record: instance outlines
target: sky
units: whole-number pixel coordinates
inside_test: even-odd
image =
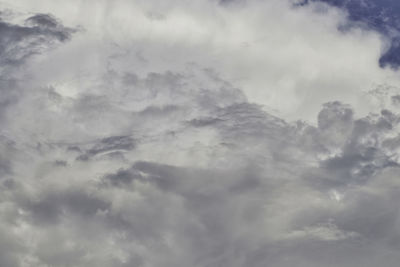
[[[350,0],[170,0],[166,1],[146,0],[0,0],[0,267],[174,267],[178,266],[199,267],[397,267],[400,260],[400,165],[400,30],[399,5],[396,1]]]

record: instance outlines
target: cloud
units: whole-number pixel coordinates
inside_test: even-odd
[[[72,28],[66,28],[47,15],[40,14],[27,18],[24,24],[14,24],[0,19],[0,89],[1,95],[0,100],[1,120],[4,115],[6,107],[17,101],[21,90],[19,86],[19,80],[22,79],[19,69],[25,63],[27,59],[50,49],[56,46],[56,44],[64,42],[68,40],[74,31]],[[50,21],[55,24],[51,27],[43,26],[45,22],[49,23]]]
[[[37,5],[20,0],[12,2],[31,11],[56,14],[71,25],[81,24],[87,31],[49,57],[42,59],[40,69],[35,70],[35,76],[42,82],[63,84],[65,94],[76,93],[77,86],[70,83],[78,77],[71,70],[78,69],[86,76],[79,82],[88,83],[96,77],[96,73],[105,72],[106,66],[119,72],[130,70],[140,77],[146,76],[149,72],[162,73],[168,71],[180,74],[192,62],[203,68],[214,69],[219,76],[239,87],[251,102],[263,105],[270,112],[290,120],[303,119],[315,122],[315,115],[323,103],[336,100],[352,104],[364,116],[375,106],[365,99],[365,93],[375,88],[377,84],[390,83],[397,87],[399,81],[394,71],[380,68],[378,62],[387,44],[386,36],[365,27],[352,27],[346,31],[341,31],[340,27],[349,23],[345,11],[317,2],[297,8],[286,1],[235,1],[221,5],[214,1],[201,1],[195,4],[182,4],[178,1],[161,5],[148,1],[119,1],[112,3],[86,1],[85,5],[80,1],[62,4],[44,0]],[[153,20],[149,14],[162,14],[163,19]],[[93,16],[82,16],[81,11],[90,9]],[[60,60],[65,64],[57,65],[48,58]]]
[[[57,21],[48,15],[38,14],[26,19],[26,24],[30,26],[15,25],[2,21],[0,25],[1,37],[0,45],[1,49],[0,59],[3,67],[8,68],[22,63],[29,57],[42,51],[57,41],[61,42],[69,39],[73,30],[64,27],[58,24]]]
[[[167,4],[148,1],[77,1],[58,3],[42,0],[35,3],[17,0],[13,5],[22,7],[0,22],[6,34],[0,35],[2,71],[0,158],[0,265],[11,266],[267,266],[398,266],[398,203],[399,129],[397,74],[394,70],[380,68],[378,62],[383,43],[378,33],[357,27],[344,32],[337,28],[348,21],[342,11],[319,3],[297,6],[285,1],[173,1]],[[90,10],[92,15],[81,15]]]
[[[379,64],[383,67],[389,66],[393,68],[398,68],[399,63],[399,59],[397,55],[399,51],[398,39],[399,39],[398,33],[399,29],[398,16],[399,4],[395,1],[387,0],[389,1],[382,1],[378,4],[373,1],[365,1],[355,0],[345,1],[341,0],[337,1],[327,0],[323,0],[320,2],[325,2],[334,6],[344,9],[348,14],[350,21],[348,27],[353,27],[356,25],[366,27],[380,32],[385,35],[388,40],[388,43],[386,48],[379,60]],[[303,4],[307,4],[312,1],[304,1]]]

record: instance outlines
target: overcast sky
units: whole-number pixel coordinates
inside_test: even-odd
[[[397,267],[400,261],[400,69],[400,18],[396,17],[399,4],[386,0],[379,4],[371,0],[330,1],[258,0],[0,0],[0,267],[365,267]]]

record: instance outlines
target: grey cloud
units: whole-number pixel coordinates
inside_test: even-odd
[[[8,108],[0,142],[0,195],[0,266],[141,266],[145,267],[164,266],[233,266],[311,267],[328,266],[397,266],[399,257],[397,251],[400,245],[397,203],[399,199],[397,178],[400,144],[398,130],[400,119],[391,106],[380,113],[359,117],[350,105],[335,101],[324,104],[317,116],[317,126],[303,121],[290,122],[266,111],[267,107],[250,102],[243,91],[211,69],[189,65],[182,71],[154,71],[138,74],[117,64],[118,58],[109,58],[108,66],[93,75],[93,82],[84,83],[85,79],[58,83],[55,77],[53,85],[44,84],[30,91],[26,84],[4,76],[4,87],[18,87],[18,93],[2,98],[1,110],[11,98],[19,103]],[[24,26],[2,22],[0,59],[12,66],[7,71],[14,74],[15,66],[24,64],[26,59],[57,42],[63,42],[72,37],[72,32],[50,14],[37,14],[27,19]],[[389,100],[396,105],[397,96],[386,95]]]
[[[188,124],[189,124],[195,127],[201,127],[212,126],[219,123],[220,122],[222,122],[222,119],[209,117],[204,117],[206,118],[197,118],[189,121]]]
[[[356,196],[356,197],[343,213],[341,213],[336,217],[338,225],[343,229],[351,231],[356,231],[366,238],[370,241],[376,241],[384,243],[388,245],[393,249],[399,249],[400,243],[400,236],[398,233],[398,224],[397,222],[399,214],[394,204],[398,199],[398,193],[391,190],[389,190],[383,195],[379,195],[369,194],[366,192]],[[349,216],[350,211],[353,215]]]
[[[98,141],[93,145],[77,158],[79,160],[86,160],[90,159],[95,156],[101,154],[107,154],[119,152],[129,151],[135,148],[135,143],[134,139],[130,136],[111,136]],[[82,150],[77,147],[78,151]]]
[[[56,28],[60,26],[60,23],[52,16],[48,14],[37,14],[33,16],[26,19],[26,23],[34,26],[50,28]]]
[[[271,243],[266,239],[247,239],[247,236],[236,236],[236,231],[242,231],[239,229],[249,229],[249,224],[257,224],[262,218],[262,206],[272,200],[266,194],[264,182],[259,181],[249,187],[234,182],[235,178],[240,177],[240,183],[248,183],[251,178],[248,173],[224,174],[219,172],[184,169],[171,166],[162,166],[154,163],[141,162],[134,164],[130,170],[122,170],[113,175],[108,175],[106,179],[121,182],[119,186],[125,187],[134,180],[140,183],[151,183],[161,190],[182,196],[185,209],[186,216],[195,216],[195,221],[188,222],[184,220],[180,222],[182,229],[174,233],[176,237],[187,243],[188,249],[185,257],[180,258],[178,262],[185,262],[185,258],[200,265],[216,264],[241,266],[243,264],[254,266],[263,266],[271,262],[276,266],[287,266],[296,262],[303,266],[318,266],[322,264],[329,266],[335,266],[329,259],[333,257],[345,257],[335,262],[345,265],[350,263],[356,266],[362,266],[369,261],[358,262],[351,255],[371,254],[371,257],[380,257],[379,252],[368,246],[363,239],[349,237],[334,228],[316,228],[316,231],[337,231],[332,233],[319,233],[329,235],[336,235],[332,237],[328,236],[322,240],[314,239],[312,232],[296,240],[285,240]],[[335,212],[331,211],[324,218],[333,218],[343,231],[360,234],[365,238],[372,238],[370,229],[358,228],[358,223],[364,221],[367,227],[376,228],[374,221],[377,217],[371,212],[372,218],[359,221],[359,217],[349,222],[341,221],[352,217],[341,212],[335,216]],[[220,178],[218,184],[227,188],[241,188],[241,194],[236,190],[226,190],[212,186],[208,187],[208,179],[213,182]],[[260,194],[255,203],[245,202],[247,196],[256,197]],[[359,209],[359,206],[353,207],[349,206],[348,213]],[[294,229],[301,227],[300,221],[293,225]],[[317,221],[307,223],[312,224],[324,219],[322,215]],[[382,237],[382,233],[376,230],[375,235]],[[134,226],[130,225],[130,230],[137,231]],[[314,209],[309,212],[325,212]],[[335,240],[337,235],[342,235],[341,239]],[[316,249],[320,251],[318,255],[314,253]],[[141,171],[142,175],[138,175],[137,171]],[[305,214],[299,214],[304,219]],[[187,254],[195,251],[194,255]],[[385,217],[382,222],[389,218]],[[249,189],[243,191],[245,187]],[[284,192],[283,188],[278,188]],[[365,207],[369,206],[366,202]],[[347,248],[342,250],[343,246]],[[396,213],[388,213],[392,215]]]
[[[140,117],[141,116],[152,117],[162,116],[168,113],[171,113],[175,111],[179,110],[179,107],[172,105],[166,105],[168,106],[160,107],[154,106],[150,106],[139,112]]]
[[[17,267],[20,266],[19,260],[22,255],[26,252],[26,249],[21,241],[16,239],[7,229],[6,227],[2,226],[0,229],[0,264],[7,266],[13,267]]]
[[[53,27],[44,27],[42,23],[48,23],[52,22],[56,23],[55,19],[47,15],[37,14],[27,19],[27,25],[23,25],[7,22],[7,17],[0,21],[0,90],[1,94],[0,99],[0,119],[3,120],[9,106],[14,104],[19,101],[25,86],[24,73],[20,68],[31,56],[40,54],[54,47],[58,44],[69,40],[75,30],[64,26],[59,22]]]
[[[336,180],[340,183],[346,184],[364,182],[383,168],[399,166],[393,153],[383,145],[391,140],[391,137],[385,137],[385,135],[394,129],[399,122],[398,117],[384,109],[381,114],[357,120],[347,120],[346,125],[340,125],[336,131],[340,131],[340,135],[344,133],[348,137],[343,140],[341,149],[338,156],[336,155],[322,162],[322,166],[332,172]],[[334,123],[330,123],[331,127],[335,125]]]
[[[400,95],[394,95],[396,96],[392,96],[391,99],[393,104],[395,105],[399,105],[400,103]]]
[[[394,223],[397,217],[395,209],[384,209],[387,213],[381,216],[377,211],[389,205],[380,195],[376,198],[366,195],[368,202],[361,201],[363,193],[355,189],[356,200],[345,198],[346,209],[339,211],[325,193],[331,189],[338,189],[337,184],[326,184],[320,188],[307,184],[304,172],[316,170],[336,181],[341,181],[349,171],[366,162],[376,165],[376,171],[366,174],[369,178],[363,183],[354,183],[358,187],[368,186],[372,178],[388,167],[381,147],[377,143],[372,149],[362,143],[365,136],[374,133],[382,138],[385,132],[394,130],[385,123],[395,125],[397,118],[386,111],[375,118],[354,119],[350,107],[337,103],[324,105],[319,117],[319,127],[305,126],[294,126],[263,111],[259,106],[245,103],[212,108],[204,112],[212,117],[197,116],[191,120],[179,119],[186,127],[183,131],[214,129],[221,141],[235,144],[223,156],[231,160],[241,160],[243,164],[202,168],[187,166],[178,166],[146,161],[134,161],[130,167],[120,167],[114,172],[105,171],[97,183],[84,183],[85,191],[74,188],[40,189],[40,198],[21,201],[19,205],[28,213],[23,219],[40,230],[44,224],[50,229],[59,227],[70,233],[72,239],[82,245],[69,247],[62,242],[63,235],[41,240],[33,252],[39,261],[46,264],[84,266],[96,259],[88,261],[86,256],[99,250],[94,244],[111,237],[104,232],[116,233],[111,239],[119,245],[104,245],[109,251],[121,250],[128,255],[122,260],[110,257],[100,257],[103,265],[126,266],[131,263],[157,267],[162,261],[167,267],[179,264],[206,266],[264,266],[268,264],[285,267],[296,262],[300,266],[334,266],[331,257],[343,257],[337,261],[341,266],[369,264],[367,260],[358,262],[350,255],[384,257],[367,242],[372,242],[382,250],[396,248],[397,238],[388,236],[396,229]],[[82,153],[91,157],[113,151],[123,151],[140,150],[144,143],[136,144],[131,136],[113,136],[97,140],[93,143],[75,144],[75,153]],[[319,154],[329,153],[333,148],[343,151],[339,159],[333,157],[309,166],[295,156],[287,157],[286,153],[297,153],[314,157]],[[148,108],[136,114],[137,118],[146,118],[150,120],[158,116],[166,116],[180,107],[171,108]],[[74,162],[64,168],[73,168],[79,164],[99,166],[109,160],[105,159],[102,163],[88,161]],[[309,193],[325,204],[319,206],[310,205],[306,200]],[[85,232],[62,226],[68,222],[77,227],[84,226]],[[319,145],[304,143],[305,138],[314,139]],[[63,245],[57,250],[50,249],[57,241]],[[349,131],[339,136],[347,124],[351,126]],[[396,258],[392,256],[386,261],[390,267]],[[394,203],[398,196],[394,194],[390,201]],[[244,152],[245,147],[252,147],[251,151]],[[143,249],[134,249],[140,243]],[[352,184],[344,179],[342,184]],[[268,227],[278,227],[274,231]],[[278,225],[285,225],[282,230]]]
[[[394,209],[385,209],[386,214],[380,215],[377,211],[396,201],[398,195],[392,194],[389,202],[380,193],[376,198],[363,193],[381,173],[398,165],[387,150],[387,145],[398,122],[397,116],[385,110],[380,114],[357,119],[350,106],[335,102],[324,105],[318,117],[318,127],[301,122],[289,123],[264,111],[261,106],[246,102],[232,87],[219,90],[197,89],[185,96],[181,78],[188,84],[188,79],[181,75],[166,74],[169,78],[180,80],[171,82],[170,93],[186,97],[177,105],[169,98],[164,98],[162,104],[150,102],[136,111],[124,113],[116,112],[105,95],[98,98],[81,96],[71,101],[84,122],[88,117],[83,116],[87,110],[103,109],[107,114],[128,114],[133,126],[144,125],[158,134],[146,138],[136,132],[129,135],[111,135],[107,137],[79,142],[47,144],[40,149],[42,155],[54,153],[49,162],[54,171],[40,177],[42,186],[32,185],[39,197],[17,195],[15,202],[26,214],[16,216],[42,234],[35,249],[28,249],[42,264],[85,266],[94,262],[104,266],[127,266],[131,263],[146,266],[157,266],[162,263],[166,266],[187,265],[210,266],[286,266],[297,263],[301,266],[335,266],[331,258],[341,256],[340,265],[352,264],[362,266],[351,257],[350,251],[359,257],[366,254],[382,257],[376,246],[383,250],[396,248],[397,238],[388,236],[395,230],[396,213]],[[212,139],[206,139],[205,147],[214,153],[207,155],[211,162],[198,168],[195,163],[173,164],[147,160],[142,151],[173,146],[176,139],[182,145],[185,138],[196,138],[195,133],[208,133],[213,132]],[[51,177],[59,171],[64,178],[79,175],[82,188],[68,186],[69,180],[61,181]],[[150,85],[154,93],[150,98],[166,94],[157,82],[147,82],[140,90]],[[104,242],[106,249],[124,257],[104,256],[96,242]],[[116,152],[125,153],[123,160],[104,157],[98,160],[88,160]],[[332,199],[327,193],[332,190],[345,193],[342,200]],[[175,149],[168,157],[177,157],[184,149]],[[165,130],[160,130],[160,121],[171,122]],[[187,112],[187,104],[197,108],[196,112]],[[43,230],[44,226],[55,231],[54,236]],[[55,243],[62,243],[59,250],[50,249]],[[212,102],[203,101],[203,97],[216,97]],[[172,129],[178,133],[173,137],[166,134]],[[387,260],[390,267],[394,260],[394,256]],[[87,260],[91,253],[99,258]],[[227,93],[232,100],[222,99]],[[17,192],[18,186],[7,190]],[[83,160],[74,161],[71,155]],[[68,245],[67,241],[80,245]],[[364,205],[363,196],[368,200]],[[383,192],[388,192],[383,184]]]
[[[136,179],[140,180],[144,180],[143,176],[139,173],[135,173],[130,170],[120,170],[114,174],[109,174],[105,176],[105,180],[113,185],[118,186],[126,186],[130,184]]]
[[[260,137],[260,136],[273,138],[284,133],[284,128],[287,127],[286,123],[282,120],[267,113],[262,110],[261,107],[253,104],[245,103],[241,103],[228,106],[217,111],[218,117],[220,119],[224,122],[222,125],[222,129],[227,138],[230,135],[234,135],[234,138],[238,138]]]
[[[55,19],[47,15],[38,14],[27,19],[27,23],[32,25],[30,26],[26,26],[11,24],[0,20],[0,32],[1,36],[0,41],[0,62],[3,64],[2,68],[4,71],[4,66],[10,65],[12,66],[19,65],[32,55],[37,54],[43,51],[43,47],[51,47],[54,42],[63,42],[69,39],[74,30],[63,26],[55,21]],[[51,26],[49,25],[53,22],[55,25]]]
[[[15,151],[14,143],[13,141],[3,136],[0,136],[0,179],[1,179],[8,175],[12,173],[12,160],[11,160]]]
[[[353,127],[353,110],[348,106],[344,105],[339,102],[333,102],[331,103],[324,104],[323,108],[318,115],[318,127],[324,136],[324,141],[330,143],[331,141],[333,146],[338,146],[342,145],[347,138],[351,132]]]
[[[97,212],[106,210],[110,208],[110,203],[100,198],[81,191],[72,189],[73,190],[58,192],[48,192],[44,195],[40,196],[39,199],[26,199],[22,200],[22,206],[28,213],[35,223],[42,224],[52,224],[59,223],[63,216],[80,216],[89,217],[94,216]]]
[[[206,177],[210,177],[210,172],[198,170],[193,169],[193,170],[171,166],[148,162],[136,162],[130,169],[124,170],[120,170],[114,174],[109,174],[105,176],[106,180],[110,182],[114,185],[124,185],[132,183],[134,181],[138,181],[144,183],[149,183],[154,185],[164,191],[171,191],[177,193],[185,188],[180,188],[180,186],[190,185],[197,178]]]

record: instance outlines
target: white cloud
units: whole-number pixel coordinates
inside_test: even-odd
[[[201,67],[214,69],[222,77],[244,91],[250,101],[264,105],[266,109],[289,119],[306,119],[312,122],[322,103],[335,100],[353,104],[361,114],[365,114],[374,106],[365,100],[364,94],[378,84],[387,83],[398,86],[398,74],[388,69],[381,69],[377,63],[384,46],[384,38],[371,31],[354,28],[342,33],[337,27],[346,23],[346,14],[338,10],[319,4],[294,9],[285,1],[250,1],[246,3],[234,2],[227,5],[219,5],[213,1],[173,1],[165,4],[149,1],[75,1],[64,3],[53,1],[28,2],[24,1],[13,1],[14,5],[36,12],[51,12],[70,25],[81,24],[86,30],[71,43],[58,51],[49,59],[40,62],[42,70],[37,71],[46,79],[52,73],[50,82],[55,83],[77,76],[72,70],[99,76],[107,62],[120,71],[132,71],[143,76],[146,72],[181,71],[187,68],[187,64],[194,63]],[[54,56],[65,63],[54,65]]]

